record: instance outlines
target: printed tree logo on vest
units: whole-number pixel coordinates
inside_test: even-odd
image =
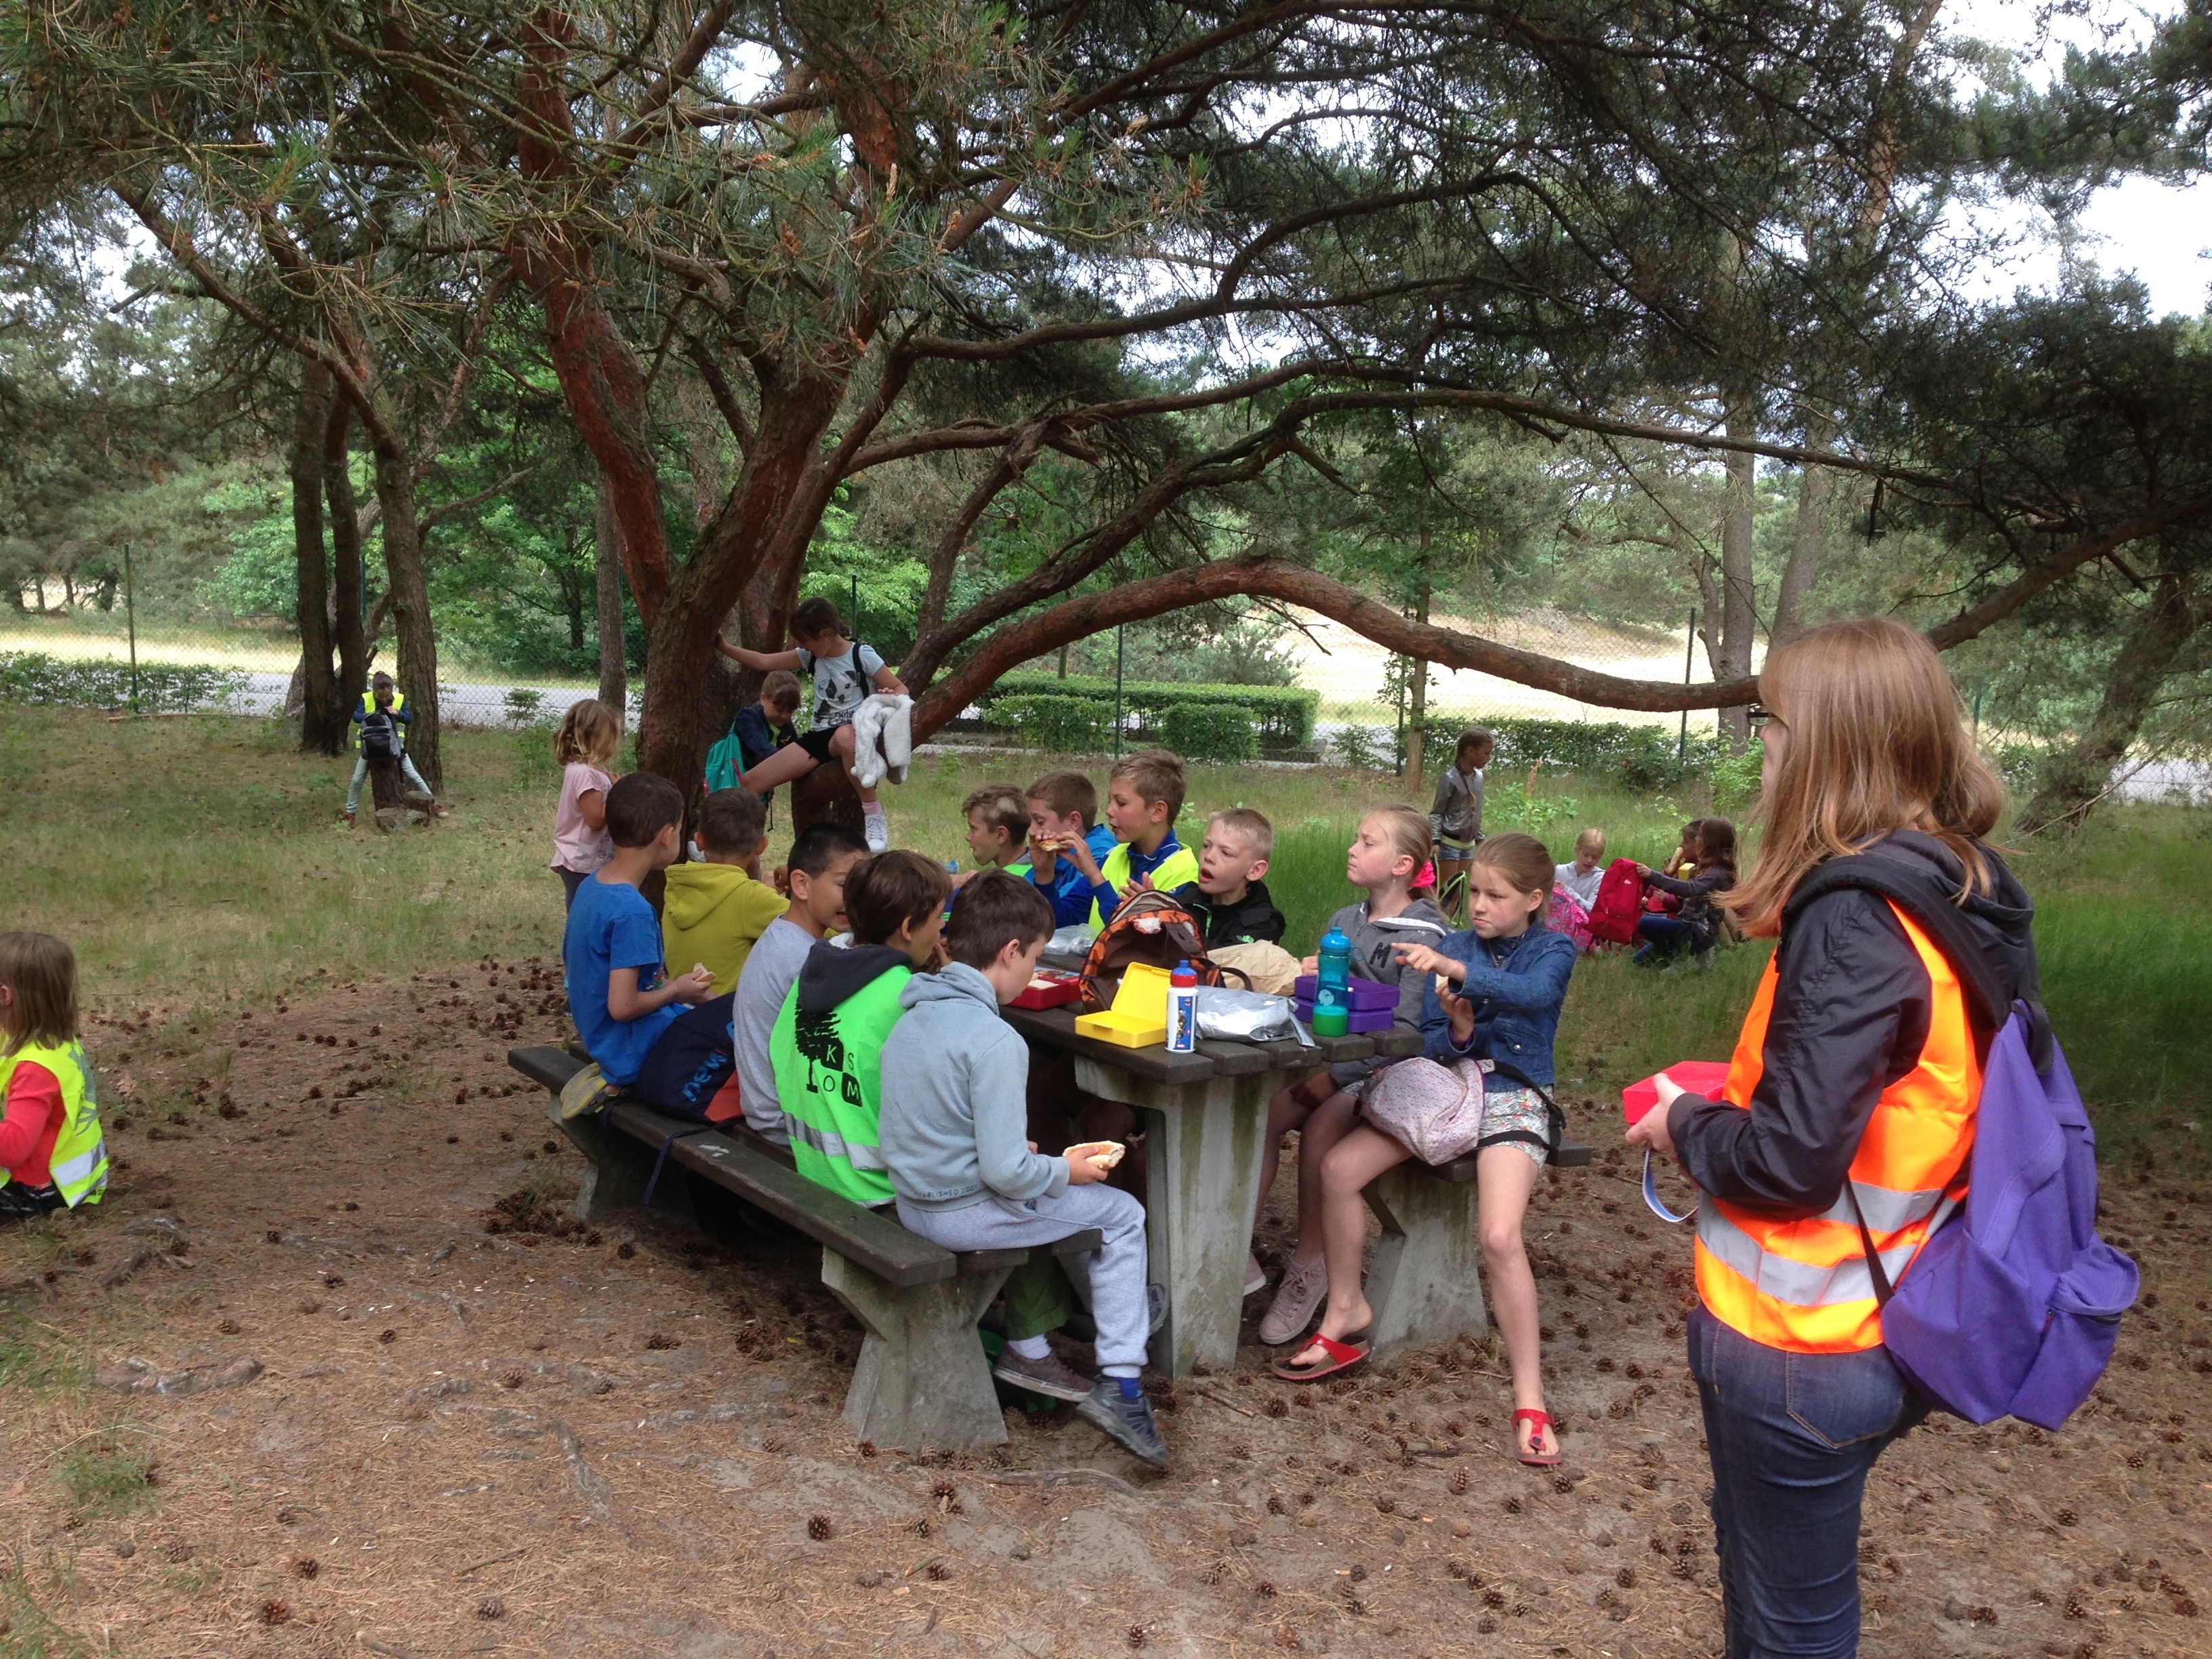
[[[813,1012],[798,1012],[794,1020],[794,1043],[799,1054],[809,1062],[808,1092],[819,1096],[826,1091],[817,1071],[835,1074],[841,1081],[837,1091],[848,1104],[860,1106],[862,1097],[859,1077],[847,1069],[847,1054],[836,1027],[834,1009]]]

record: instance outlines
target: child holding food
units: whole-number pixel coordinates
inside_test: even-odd
[[[1032,884],[1000,870],[981,872],[957,894],[943,938],[950,962],[936,974],[914,975],[898,995],[904,1012],[883,1045],[879,1146],[903,1226],[955,1252],[1042,1245],[1094,1226],[1103,1235],[1099,1250],[1068,1260],[1069,1271],[1087,1275],[1101,1376],[1083,1395],[1078,1413],[1146,1462],[1164,1467],[1169,1456],[1139,1382],[1148,1340],[1147,1257],[1143,1206],[1103,1180],[1121,1149],[1110,1142],[1073,1146],[1062,1157],[1041,1156],[1026,1137],[1027,1046],[997,1012],[1026,988],[1054,926],[1050,905]],[[1011,1343],[998,1373],[1024,1388],[1077,1376],[1050,1353],[1021,1355]]]

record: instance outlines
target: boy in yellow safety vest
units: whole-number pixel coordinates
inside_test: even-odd
[[[75,958],[69,945],[44,933],[0,933],[0,1218],[26,1219],[60,1208],[100,1201],[109,1170],[90,1070],[77,1037]]]
[[[1199,877],[1197,858],[1176,839],[1173,827],[1187,793],[1182,763],[1172,751],[1156,748],[1136,751],[1117,762],[1111,772],[1104,818],[1118,843],[1103,861],[1095,861],[1086,842],[1074,838],[1055,850],[1075,864],[1091,887],[1091,927],[1102,928],[1126,897],[1146,886],[1169,891]]]

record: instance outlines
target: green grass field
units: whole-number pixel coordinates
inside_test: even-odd
[[[546,870],[556,776],[547,734],[453,731],[446,737],[451,817],[434,830],[386,836],[337,823],[351,760],[301,757],[268,721],[203,717],[116,721],[76,711],[0,708],[0,813],[11,875],[0,925],[56,932],[78,950],[86,1000],[110,1011],[159,1004],[176,1013],[332,978],[361,979],[557,951],[562,915],[557,880]],[[2112,1158],[2196,1168],[2208,1163],[2199,1127],[2212,1096],[2212,815],[2182,808],[2118,808],[2076,840],[2023,853],[2016,862],[2037,901],[2045,999]],[[1725,1057],[1765,952],[1757,945],[1722,950],[1707,970],[1646,975],[1618,957],[1587,962],[1577,971],[1562,1036],[1562,1079],[1598,1094],[1682,1057]],[[1363,808],[1403,796],[1395,780],[1335,769],[1194,768],[1182,826],[1194,842],[1210,810],[1243,804],[1267,812],[1279,831],[1271,885],[1291,922],[1290,945],[1308,951],[1330,912],[1355,896],[1342,880],[1343,848]],[[1534,827],[1561,857],[1582,824],[1602,824],[1613,854],[1655,861],[1671,848],[1682,818],[1709,810],[1700,788],[1641,796],[1572,780],[1540,781],[1533,798],[1495,776],[1489,828]],[[957,754],[921,757],[910,783],[887,799],[896,842],[967,862],[957,803],[981,781],[1028,782],[1045,759]]]

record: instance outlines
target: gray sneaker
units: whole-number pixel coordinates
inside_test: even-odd
[[[993,1369],[995,1378],[1029,1392],[1064,1401],[1080,1402],[1088,1399],[1092,1390],[1092,1380],[1068,1365],[1055,1354],[1048,1353],[1041,1358],[1030,1359],[1019,1355],[1009,1346],[1002,1350]]]
[[[1134,1400],[1123,1399],[1118,1378],[1102,1376],[1078,1408],[1078,1413],[1136,1455],[1156,1467],[1165,1468],[1170,1457],[1156,1424],[1149,1401],[1140,1395]]]

